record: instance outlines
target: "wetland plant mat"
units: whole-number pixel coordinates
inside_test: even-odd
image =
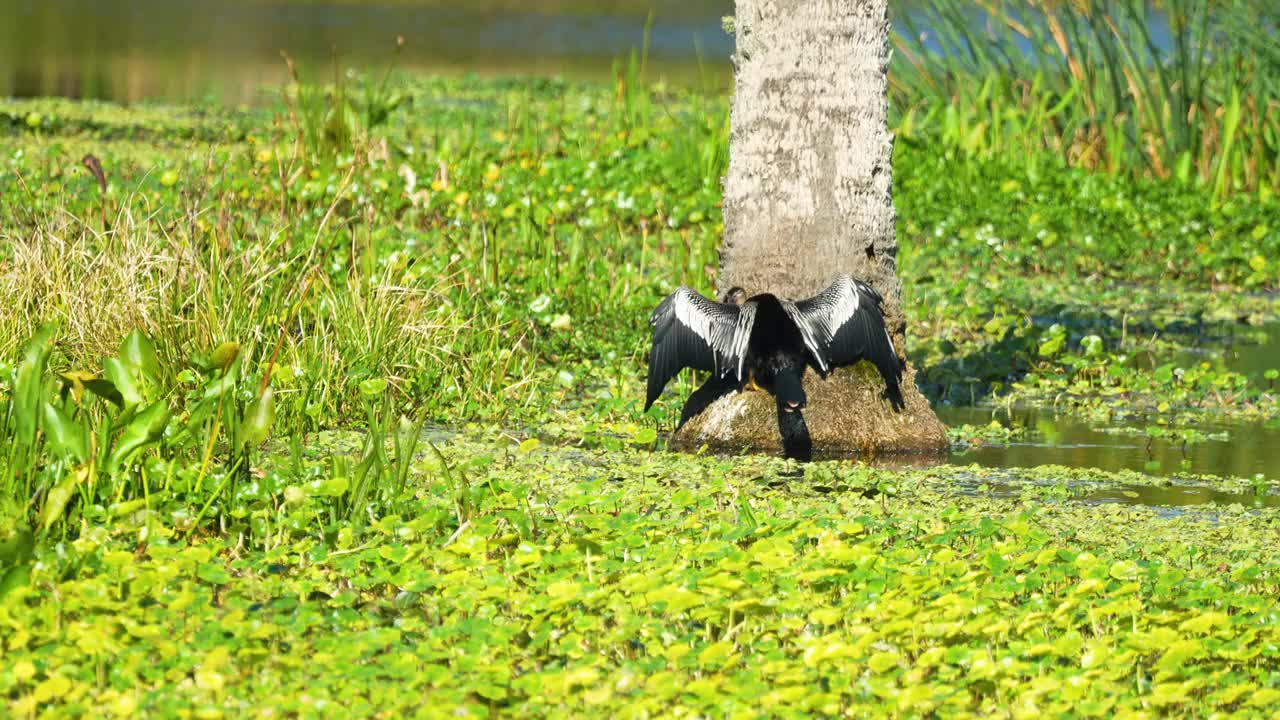
[[[1227,496],[1264,500],[1178,511],[1075,500],[1084,480],[1060,483],[1061,468],[993,477],[976,468],[879,469],[823,462],[803,473],[779,461],[654,453],[679,404],[640,414],[648,312],[680,282],[706,289],[714,280],[728,123],[726,98],[644,84],[631,66],[611,87],[540,81],[357,79],[347,88],[290,83],[275,106],[236,114],[0,100],[0,196],[21,200],[0,205],[0,360],[0,693],[10,714],[235,715],[266,706],[297,715],[613,715],[898,714],[1265,712],[1280,698],[1276,653],[1276,517],[1265,482],[1196,480]],[[1236,367],[1205,349],[1208,337],[1261,346],[1255,328],[1275,316],[1280,205],[1260,192],[1207,203],[1203,189],[988,154],[953,154],[925,129],[897,145],[894,165],[910,355],[933,398],[1060,407],[1112,427],[1139,413],[1146,437],[1192,438],[1206,420],[1277,421],[1276,366]],[[1097,491],[1135,492],[1147,475],[1092,473]],[[574,448],[507,436],[499,427],[523,427]],[[459,435],[422,434],[426,422],[457,428]]]
[[[1274,601],[1279,568],[1276,510],[1221,507],[1169,517],[1149,508],[966,494],[955,486],[977,470],[885,471],[834,463],[800,478],[783,460],[673,456],[641,450],[571,452],[548,446],[505,447],[461,437],[416,467],[413,495],[377,522],[323,526],[313,496],[281,502],[279,527],[183,536],[139,511],[90,528],[72,541],[39,547],[29,585],[10,593],[0,613],[7,640],[0,689],[16,718],[43,711],[219,715],[266,707],[307,716],[423,713],[439,717],[581,715],[985,715],[1005,710],[1036,714],[1231,713],[1265,716],[1280,698]],[[1130,482],[1133,477],[1098,474],[1095,483]]]

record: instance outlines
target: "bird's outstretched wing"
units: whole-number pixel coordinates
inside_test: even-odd
[[[894,408],[901,409],[903,404],[899,385],[903,368],[886,327],[881,306],[882,297],[873,287],[843,275],[816,296],[799,302],[782,302],[783,307],[799,329],[811,357],[810,364],[824,379],[834,368],[854,364],[863,358],[871,361],[877,368],[886,384],[886,392]]]
[[[649,318],[653,329],[653,342],[649,360],[646,406],[646,412],[670,380],[686,367],[712,371],[719,377],[733,376],[741,379],[756,307],[754,303],[736,304],[721,304],[708,299],[689,288],[682,286],[662,301]]]

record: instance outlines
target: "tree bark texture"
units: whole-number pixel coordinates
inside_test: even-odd
[[[798,300],[814,295],[843,273],[870,283],[883,295],[887,323],[900,354],[904,350],[905,324],[896,269],[895,213],[891,195],[892,137],[888,130],[887,84],[889,23],[887,0],[736,0],[735,94],[731,111],[730,160],[724,187],[725,226],[718,289],[721,300],[731,287]],[[840,369],[825,382],[810,371],[803,380],[810,400],[805,416],[816,451],[937,451],[946,447],[945,430],[915,386],[913,369],[908,368],[902,380],[906,410],[896,414],[880,396],[884,382],[866,367]],[[705,443],[723,449],[775,450],[779,447],[773,398],[757,392],[727,395],[683,427],[672,440],[677,446],[696,447]]]

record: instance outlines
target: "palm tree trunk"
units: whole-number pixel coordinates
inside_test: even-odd
[[[795,299],[810,297],[843,273],[874,285],[884,295],[886,318],[898,349],[904,348],[905,322],[896,270],[895,214],[891,196],[892,137],[887,126],[888,0],[736,0],[735,94],[732,106],[729,167],[724,190],[725,231],[718,284],[721,295],[733,287]],[[810,402],[805,414],[815,451],[876,450],[939,450],[946,446],[945,430],[915,386],[913,369],[908,368],[902,383],[906,409],[899,415],[879,396],[884,385],[876,373],[864,367],[842,369],[825,381],[810,372],[804,379]],[[675,444],[694,447],[704,443],[731,448],[776,449],[779,445],[773,400],[756,392],[725,396],[679,430]]]

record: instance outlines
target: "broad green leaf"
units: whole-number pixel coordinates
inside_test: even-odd
[[[234,389],[238,381],[239,373],[239,364],[232,364],[223,372],[207,384],[204,396],[205,399],[217,398],[225,393]]]
[[[84,386],[90,392],[118,406],[123,406],[124,402],[122,394],[117,390],[112,382],[104,378],[94,378],[89,380],[85,381]]]
[[[110,357],[103,361],[105,379],[110,382],[121,399],[121,403],[124,408],[130,408],[135,407],[144,401],[143,393],[126,363],[115,357]]]
[[[122,466],[130,461],[135,454],[159,440],[169,419],[169,410],[167,404],[163,399],[153,403],[136,415],[124,429],[107,463],[111,473],[118,472]]]
[[[1280,689],[1268,687],[1257,690],[1246,703],[1249,707],[1267,708],[1271,708],[1273,713],[1280,704]]]
[[[202,563],[197,570],[197,576],[201,579],[212,584],[219,585],[223,585],[231,580],[231,576],[222,565],[213,563]]]
[[[15,532],[0,545],[0,566],[12,565],[29,560],[33,557],[34,549],[34,536],[30,530],[23,529]]]
[[[726,661],[734,654],[735,648],[734,643],[726,641],[719,641],[706,646],[700,652],[698,658],[700,664],[705,667],[719,667],[724,665]]]
[[[48,402],[45,402],[43,428],[50,444],[57,451],[63,455],[71,457],[83,464],[89,461],[89,446],[85,426],[78,422],[64,410]]]
[[[652,427],[645,427],[637,430],[633,436],[633,442],[638,445],[648,445],[654,443],[657,439],[658,435],[656,429]]]
[[[1216,629],[1227,628],[1230,624],[1230,618],[1226,613],[1219,611],[1205,611],[1179,624],[1179,630],[1196,634],[1207,634]]]
[[[270,434],[275,418],[274,391],[269,385],[260,396],[251,402],[245,413],[242,423],[242,430],[244,434],[244,441],[247,445],[254,446],[261,444]]]
[[[160,367],[155,348],[151,340],[138,329],[134,329],[122,342],[119,354],[120,359],[124,362],[142,378],[151,383],[159,383],[160,373]]]
[[[18,588],[28,586],[32,567],[30,562],[24,562],[19,564],[8,567],[0,577],[0,601],[4,600],[9,593]]]
[[[1157,667],[1163,671],[1174,672],[1183,666],[1186,662],[1199,656],[1204,650],[1204,646],[1200,641],[1192,639],[1183,639],[1175,642],[1168,646],[1157,663]]]
[[[1085,336],[1081,340],[1081,346],[1084,350],[1085,357],[1097,357],[1103,355],[1104,346],[1102,338],[1095,334]]]
[[[63,400],[69,392],[75,403],[79,404],[82,402],[87,382],[96,379],[97,375],[94,373],[86,371],[70,371],[59,373],[59,377],[63,380],[61,394]]]
[[[1109,575],[1118,580],[1131,580],[1137,577],[1140,572],[1140,568],[1135,562],[1124,560],[1117,560],[1109,567]]]
[[[112,517],[122,517],[130,514],[144,507],[147,503],[147,498],[139,498],[134,500],[113,504],[108,508],[109,512]]]
[[[40,419],[44,374],[52,347],[53,327],[45,325],[41,327],[28,343],[24,351],[23,358],[16,369],[12,411],[18,441],[27,447],[34,443]]]
[[[346,477],[340,476],[320,481],[313,482],[311,494],[320,496],[339,497],[346,493],[349,488],[349,481]]]
[[[888,651],[874,653],[868,660],[868,665],[875,673],[882,673],[898,665],[900,658],[896,652]]]
[[[64,511],[77,486],[88,479],[90,470],[88,465],[82,465],[67,473],[65,477],[50,489],[46,495],[40,518],[41,527],[46,530],[62,517]]]

